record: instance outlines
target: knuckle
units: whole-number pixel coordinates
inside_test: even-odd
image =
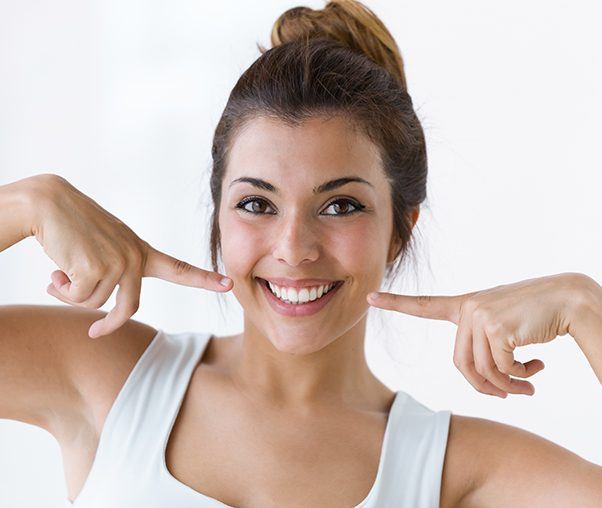
[[[478,305],[478,303],[474,297],[471,297],[464,301],[461,307],[464,313],[474,313]]]
[[[186,261],[180,260],[176,260],[174,263],[174,268],[177,275],[181,275],[185,274],[191,270],[192,266],[188,263]]]
[[[481,323],[483,327],[487,326],[490,321],[490,317],[488,309],[481,305],[476,305],[473,311],[473,322]]]
[[[510,375],[511,374],[513,370],[510,366],[506,365],[500,365],[502,366],[498,366],[498,370],[502,373],[506,375]]]
[[[495,376],[497,369],[495,365],[484,365],[483,368],[484,375],[488,377],[488,378],[492,378]]]
[[[116,248],[111,250],[110,254],[107,255],[106,259],[108,260],[107,265],[107,270],[114,271],[119,268],[126,265],[128,261],[128,253],[124,252],[122,248]]]
[[[138,311],[139,307],[139,300],[134,300],[127,303],[126,308],[126,313],[130,316],[134,314]]]
[[[124,267],[128,262],[136,266],[142,265],[143,255],[141,248],[137,245],[130,242],[126,244],[125,253],[123,261]]]
[[[115,262],[115,263],[113,268],[111,272],[112,278],[117,279],[119,279],[121,275],[125,272],[128,266],[128,264],[127,260],[120,258]]]
[[[109,270],[109,268],[103,264],[95,264],[90,270],[88,274],[90,278],[92,278],[96,280],[97,281],[103,278]]]
[[[486,322],[484,328],[486,333],[490,336],[499,336],[503,335],[505,331],[505,327],[503,323],[499,320],[495,319],[491,319]]]
[[[512,349],[516,349],[518,346],[518,342],[515,334],[513,333],[509,333],[506,335],[507,343]]]
[[[479,375],[484,376],[488,373],[488,369],[484,366],[480,364],[475,364],[475,369],[476,371]]]
[[[106,269],[106,265],[102,262],[100,260],[88,257],[84,257],[72,271],[77,275],[88,277],[91,276],[99,276],[103,274]]]
[[[80,305],[81,306],[85,306],[84,304],[87,296],[78,291],[75,292],[71,293],[69,297],[71,301],[76,303]]]

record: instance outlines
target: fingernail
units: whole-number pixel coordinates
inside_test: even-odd
[[[227,287],[230,285],[231,279],[227,277],[225,277],[220,280],[220,284],[225,287]]]
[[[371,300],[376,301],[378,299],[379,295],[377,292],[372,292],[368,294],[368,298]]]

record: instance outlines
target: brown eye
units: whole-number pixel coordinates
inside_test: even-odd
[[[346,216],[351,215],[362,210],[364,206],[352,200],[345,198],[337,199],[331,202],[327,207],[327,209],[332,207],[335,213],[325,215],[340,216]],[[349,208],[350,204],[354,208],[350,210]]]
[[[335,210],[339,213],[345,213],[347,212],[349,207],[349,203],[347,202],[342,202],[344,204],[341,204],[341,202],[334,202],[336,203],[333,203],[334,210]]]
[[[258,215],[263,215],[265,211],[265,207],[269,206],[265,200],[258,198],[254,197],[252,198],[248,198],[242,201],[235,206],[245,212]]]
[[[255,201],[248,202],[251,204],[251,209],[253,212],[260,213],[263,211],[263,207],[265,204],[255,200]]]

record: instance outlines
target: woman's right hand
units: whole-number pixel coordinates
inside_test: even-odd
[[[219,284],[224,276],[214,272],[201,269],[156,250],[138,236],[125,224],[57,174],[39,175],[38,195],[41,200],[38,216],[32,232],[47,254],[60,269],[51,274],[52,283],[48,285],[47,292],[67,304],[89,308],[99,308],[108,300],[117,285],[116,304],[104,318],[93,323],[88,332],[92,338],[108,334],[125,324],[139,308],[142,277],[155,277],[178,284],[222,292],[229,290],[233,282],[229,278],[226,287]]]

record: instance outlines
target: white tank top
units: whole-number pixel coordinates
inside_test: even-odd
[[[81,491],[73,503],[66,500],[65,507],[82,508],[181,508],[232,507],[199,492],[179,481],[167,469],[165,459],[166,444],[177,416],[194,369],[212,335],[208,333],[169,333],[159,330],[137,362],[117,396],[107,416],[102,430],[93,464]],[[391,407],[386,426],[376,479],[367,497],[354,508],[381,508],[397,506],[438,508],[442,470],[446,447],[451,410],[434,412],[403,391],[398,391]]]

